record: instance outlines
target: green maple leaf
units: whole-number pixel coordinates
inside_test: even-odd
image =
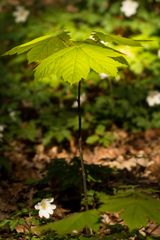
[[[91,69],[98,73],[103,72],[111,76],[116,76],[118,71],[118,67],[122,66],[127,63],[124,59],[123,54],[113,50],[113,49],[103,47],[92,44],[86,43],[78,43],[73,46],[63,49],[50,56],[42,61],[36,69],[35,76],[38,79],[42,79],[46,77],[52,76],[52,74],[56,74],[60,78],[72,84],[77,82],[82,79],[86,79]]]
[[[37,38],[33,40],[23,44],[15,47],[5,53],[4,55],[8,55],[19,54],[26,52],[28,52],[27,54],[27,58],[29,62],[29,63],[34,62],[39,62],[41,61],[52,54],[68,46],[69,44],[69,40],[70,38],[67,32],[61,31],[57,32],[59,33],[50,34],[43,36]]]
[[[160,223],[160,200],[156,199],[145,194],[141,193],[139,191],[130,193],[126,192],[118,194],[115,196],[107,196],[106,194],[102,193],[98,193],[100,198],[102,202],[102,204],[99,209],[101,211],[115,212],[119,212],[121,217],[125,222],[130,229],[131,230],[142,227],[142,226],[146,226],[149,221],[153,221],[157,223]]]
[[[147,42],[150,40],[136,40],[128,38],[123,37],[116,35],[108,34],[100,32],[93,32],[92,35],[94,39],[95,37],[95,40],[114,43],[121,45],[135,46],[140,47],[142,42]]]
[[[121,37],[97,32],[92,33],[93,39],[88,39],[80,42],[72,41],[67,31],[58,31],[58,32],[37,38],[27,43],[18,46],[6,52],[5,55],[19,54],[27,52],[27,58],[29,63],[34,62],[39,64],[35,71],[35,78],[48,82],[48,81],[53,82],[61,79],[68,82],[72,84],[78,82],[82,79],[87,79],[89,72],[93,70],[98,73],[106,73],[107,75],[115,77],[118,72],[118,68],[128,64],[127,61],[126,56],[120,52],[119,52],[114,49],[105,46],[100,42],[103,40],[120,44],[136,46],[140,46],[140,41],[138,41]]]
[[[60,220],[50,223],[37,227],[33,230],[37,233],[47,232],[50,231],[56,231],[57,233],[61,235],[69,233],[72,233],[74,230],[79,231],[83,230],[85,227],[90,228],[93,230],[97,231],[99,227],[99,222],[98,224],[99,218],[99,212],[98,214],[97,210],[89,210],[87,211],[78,213],[74,213]]]

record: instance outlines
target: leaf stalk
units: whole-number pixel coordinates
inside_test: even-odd
[[[84,196],[84,201],[85,209],[86,211],[90,208],[88,206],[88,202],[87,185],[86,174],[84,161],[83,157],[82,142],[82,131],[81,110],[81,102],[80,98],[81,92],[81,81],[79,81],[78,86],[78,99],[77,97],[78,105],[78,144],[79,156],[81,165],[82,177],[83,186]]]

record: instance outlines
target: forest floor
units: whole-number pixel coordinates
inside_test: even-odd
[[[41,180],[43,180],[47,174],[49,165],[56,159],[64,159],[69,164],[72,158],[78,155],[76,144],[71,141],[69,151],[68,151],[57,146],[52,146],[46,149],[45,149],[43,145],[39,144],[33,147],[29,146],[25,143],[14,141],[4,155],[9,161],[1,172],[0,177],[1,182],[0,187],[0,220],[3,221],[10,218],[13,214],[15,212],[21,209],[28,208],[34,208],[34,200],[37,196],[39,191],[41,191],[42,197],[45,198],[49,192],[53,193],[55,199],[59,199],[59,192],[55,189],[57,185],[52,182],[42,184]],[[107,167],[123,173],[123,181],[127,184],[140,184],[144,185],[149,183],[151,187],[154,186],[159,190],[160,172],[160,129],[148,130],[144,132],[130,134],[122,130],[116,130],[117,140],[112,145],[107,148],[101,146],[97,146],[90,148],[84,147],[84,159],[86,164]],[[68,205],[66,209],[63,204],[59,204],[56,210],[56,216],[59,218],[63,218],[70,210]],[[23,233],[24,229],[15,228],[15,231]],[[3,239],[13,239],[6,236],[8,236],[3,229],[2,233],[7,237]],[[76,207],[71,206],[72,211],[77,210]],[[160,229],[157,230],[160,237]],[[20,240],[24,238],[16,238]],[[111,182],[113,185],[113,178]],[[122,180],[115,180],[118,182]]]

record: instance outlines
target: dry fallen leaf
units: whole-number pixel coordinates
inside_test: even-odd
[[[19,233],[25,233],[25,234],[29,233],[29,229],[24,225],[18,224],[16,227],[16,232]]]

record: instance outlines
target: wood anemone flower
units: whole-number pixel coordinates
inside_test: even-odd
[[[43,217],[49,219],[50,215],[53,214],[55,209],[56,209],[56,205],[55,204],[51,204],[54,200],[54,198],[49,198],[51,199],[44,199],[40,202],[35,205],[35,209],[38,210],[39,210],[39,217],[41,218]]]

